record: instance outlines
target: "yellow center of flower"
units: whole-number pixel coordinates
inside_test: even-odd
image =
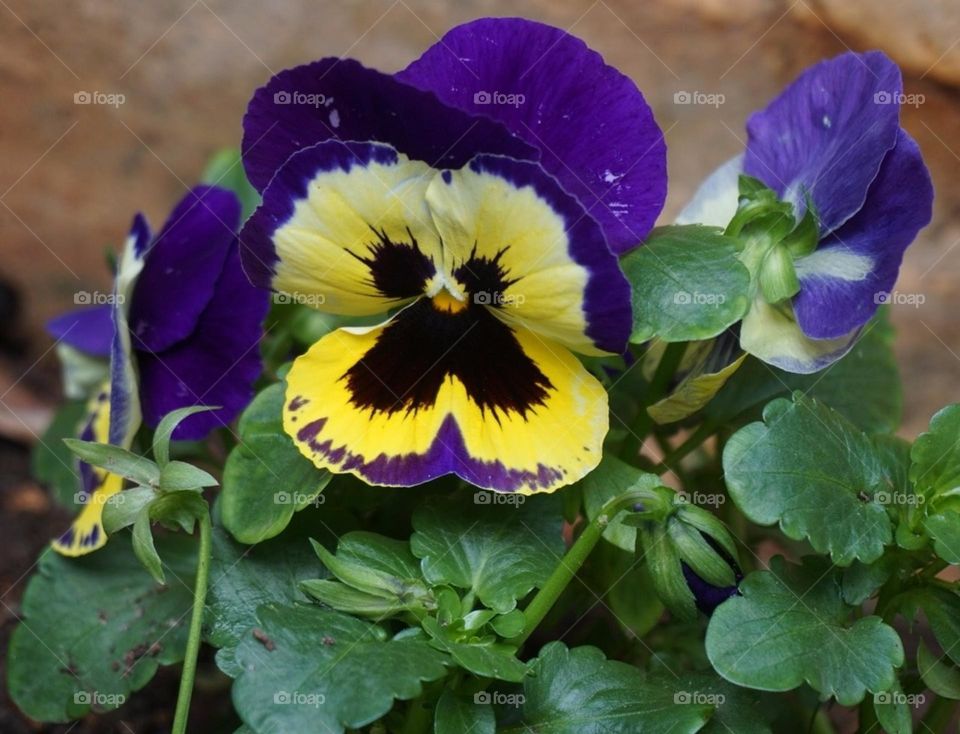
[[[437,294],[433,296],[431,300],[434,307],[439,310],[451,313],[456,313],[462,311],[467,307],[467,303],[463,300],[457,298],[449,292],[446,288],[442,288]]]

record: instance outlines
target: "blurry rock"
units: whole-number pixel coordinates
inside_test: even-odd
[[[879,3],[874,0],[807,0],[794,6],[794,12],[814,24],[822,23],[839,36],[852,40],[861,48],[882,48],[907,70],[918,76],[930,76],[947,83],[960,87],[960,4],[955,0],[901,0],[894,2]]]

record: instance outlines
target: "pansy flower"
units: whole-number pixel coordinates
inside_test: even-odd
[[[818,64],[805,71],[763,110],[752,115],[747,124],[748,141],[745,153],[723,165],[710,176],[678,218],[679,223],[700,223],[727,226],[737,212],[739,174],[756,178],[793,206],[799,221],[811,207],[820,231],[813,251],[781,249],[775,243],[755,265],[761,278],[766,267],[780,282],[795,283],[788,298],[770,299],[760,287],[740,329],[741,348],[766,362],[791,372],[808,373],[820,370],[847,353],[863,327],[893,290],[905,250],[931,218],[933,189],[918,146],[899,124],[899,104],[903,97],[901,75],[896,65],[880,51],[860,54],[850,52]]]
[[[349,60],[327,59],[279,73],[253,96],[244,123],[244,165],[264,200],[240,234],[244,266],[252,282],[331,313],[354,317],[393,313],[377,326],[340,329],[322,338],[294,362],[288,375],[283,424],[301,451],[319,467],[354,474],[372,485],[409,486],[451,473],[475,485],[505,492],[551,491],[583,476],[598,463],[609,420],[605,390],[575,356],[623,352],[631,326],[630,291],[615,255],[641,242],[661,209],[665,193],[665,146],[650,110],[636,86],[578,40],[560,30],[520,19],[479,20],[454,29],[400,75],[387,76]]]
[[[266,293],[250,285],[241,267],[236,234],[241,213],[238,198],[222,188],[196,187],[179,202],[158,234],[153,236],[144,217],[136,215],[118,264],[115,285],[108,305],[77,310],[58,317],[47,325],[52,335],[81,354],[110,359],[109,379],[94,397],[80,437],[128,448],[142,420],[152,428],[172,410],[193,405],[214,405],[220,408],[188,417],[175,429],[174,439],[201,440],[214,428],[230,423],[251,400],[253,382],[262,370],[258,345],[268,304]],[[92,551],[106,542],[100,520],[105,499],[122,487],[119,478],[81,464],[81,503],[85,505],[74,524],[54,546],[63,553],[76,554]]]

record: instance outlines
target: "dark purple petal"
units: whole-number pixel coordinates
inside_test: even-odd
[[[85,307],[64,313],[47,322],[46,329],[53,338],[86,354],[98,357],[109,357],[113,332],[112,307],[108,304],[89,307]]]
[[[459,168],[478,152],[506,154],[518,158],[536,158],[536,150],[514,137],[501,126],[483,117],[473,117],[441,103],[434,94],[417,89],[350,59],[325,58],[309,64],[282,71],[254,93],[244,118],[243,161],[249,180],[261,192],[275,173],[294,152],[327,140],[386,142],[412,159],[424,161],[436,167]]]
[[[795,314],[802,331],[813,339],[828,339],[843,336],[867,322],[894,287],[905,250],[932,217],[933,187],[919,148],[906,132],[901,130],[896,147],[887,155],[862,207],[856,215],[822,242],[811,258],[824,258],[812,274],[807,272],[802,262],[797,262],[802,289],[794,299]],[[837,278],[844,262],[865,264],[861,280]],[[831,270],[830,262],[838,262],[842,265]]]
[[[744,161],[744,172],[760,179],[784,198],[803,207],[804,192],[809,192],[816,207],[824,234],[836,229],[859,210],[886,154],[896,143],[899,126],[899,101],[903,90],[899,68],[881,51],[862,54],[847,53],[809,68],[804,72],[762,111],[752,114],[747,124],[749,141]]]
[[[213,296],[214,289],[239,225],[241,204],[232,192],[216,187],[201,186],[193,189],[180,201],[147,251],[145,264],[134,289],[130,310],[130,324],[134,347],[141,350],[162,351],[187,337],[194,331],[201,314]]]
[[[435,92],[442,101],[476,115],[487,115],[502,123],[513,133],[540,150],[540,163],[570,191],[602,226],[611,248],[618,253],[637,245],[648,232],[662,208],[666,193],[666,149],[663,136],[641,92],[630,79],[606,63],[580,40],[559,29],[523,19],[482,19],[454,28],[398,76],[401,80]]]
[[[694,595],[697,608],[704,614],[710,616],[718,606],[731,597],[738,594],[738,586],[720,587],[714,586],[705,581],[700,577],[685,563],[681,562],[682,572],[688,587]],[[742,579],[742,575],[737,568],[737,580]]]
[[[144,421],[153,428],[164,415],[178,408],[196,405],[222,406],[220,410],[197,414],[185,419],[173,434],[176,440],[202,439],[213,429],[229,423],[247,406],[253,394],[253,383],[261,372],[260,340],[263,320],[268,310],[269,292],[251,286],[242,269],[238,250],[235,244],[230,251],[210,303],[200,316],[195,329],[186,339],[159,353],[138,352]]]

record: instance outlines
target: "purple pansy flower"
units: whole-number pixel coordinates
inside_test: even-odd
[[[118,287],[111,305],[77,310],[53,319],[47,326],[51,334],[74,349],[93,356],[111,357],[111,412],[115,412],[117,400],[138,404],[145,424],[154,428],[163,416],[174,409],[200,404],[223,406],[215,411],[197,414],[184,420],[174,433],[177,439],[199,439],[235,418],[252,397],[252,384],[260,372],[259,337],[268,305],[267,295],[251,286],[242,272],[236,234],[240,218],[240,203],[231,191],[202,185],[192,190],[178,203],[160,232],[153,237],[143,216],[136,216],[118,271]],[[116,443],[120,432],[110,437]]]
[[[666,189],[665,144],[648,106],[635,85],[577,39],[558,29],[520,19],[485,19],[455,28],[404,71],[392,77],[343,59],[325,59],[279,73],[254,94],[244,120],[243,159],[249,178],[264,200],[240,234],[244,268],[254,284],[295,295],[303,303],[344,316],[370,316],[400,309],[378,326],[336,330],[295,361],[289,375],[283,425],[303,453],[322,468],[355,474],[372,484],[410,486],[451,472],[476,485],[507,492],[549,491],[579,479],[597,464],[608,425],[606,393],[572,353],[622,353],[630,330],[630,291],[615,255],[641,243],[662,208]]]
[[[815,251],[795,257],[793,264],[800,291],[784,302],[768,303],[759,292],[742,323],[740,338],[743,349],[766,362],[792,372],[808,373],[822,369],[844,355],[894,286],[905,250],[931,218],[933,189],[918,146],[899,124],[899,104],[903,95],[900,71],[885,54],[875,51],[862,54],[847,53],[807,69],[781,95],[747,121],[748,142],[745,153],[725,164],[710,176],[678,218],[678,223],[728,224],[737,210],[738,177],[742,172],[761,180],[784,200],[793,204],[799,219],[810,200],[819,222],[820,236]]]

